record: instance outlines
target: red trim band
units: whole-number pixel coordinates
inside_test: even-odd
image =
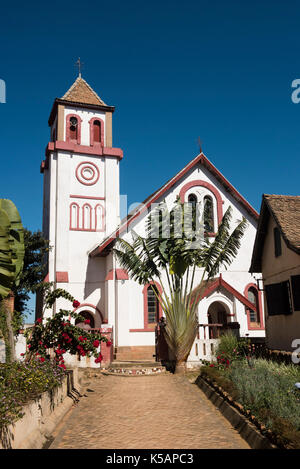
[[[59,283],[69,283],[68,272],[64,272],[60,271],[61,272],[56,272],[56,282]]]

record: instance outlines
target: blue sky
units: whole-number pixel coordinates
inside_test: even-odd
[[[300,151],[300,106],[291,101],[292,81],[300,77],[300,48],[299,33],[300,3],[296,1],[180,1],[85,1],[59,2],[55,0],[50,3],[40,2],[2,2],[0,9],[1,23],[0,78],[6,82],[7,102],[0,105],[1,196],[12,199],[20,210],[24,226],[33,230],[41,228],[42,216],[42,177],[38,171],[49,138],[48,119],[54,98],[62,96],[77,77],[75,63],[79,55],[84,63],[83,76],[107,104],[116,106],[113,121],[113,143],[124,150],[124,158],[121,164],[121,194],[127,194],[129,204],[141,201],[198,154],[198,135],[202,140],[204,153],[256,209],[260,208],[262,193],[299,195]]]

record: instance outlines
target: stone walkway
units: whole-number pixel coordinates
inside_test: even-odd
[[[73,406],[56,430],[50,449],[215,449],[249,449],[248,445],[238,434],[198,387],[183,377],[166,374],[167,375],[134,377],[116,376],[109,375],[93,378],[83,393],[84,395],[77,405]]]

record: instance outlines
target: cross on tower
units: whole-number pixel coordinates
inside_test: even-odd
[[[81,79],[81,67],[83,66],[83,62],[81,62],[80,58],[80,56],[75,64],[76,67],[77,65],[78,69],[78,75]]]

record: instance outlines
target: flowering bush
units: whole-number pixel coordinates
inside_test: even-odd
[[[3,428],[23,416],[22,407],[26,402],[38,396],[44,391],[52,389],[61,384],[62,380],[65,375],[64,370],[60,368],[53,361],[47,360],[43,362],[37,359],[33,359],[30,363],[24,362],[15,362],[11,364],[0,364],[0,435]]]
[[[34,326],[26,331],[27,345],[26,360],[29,361],[34,357],[43,362],[47,359],[49,359],[52,353],[58,366],[65,369],[65,365],[63,355],[67,352],[71,354],[78,354],[81,356],[95,356],[95,363],[100,363],[103,358],[102,354],[97,351],[101,341],[111,345],[109,341],[98,333],[91,333],[76,326],[71,323],[71,319],[78,320],[82,322],[88,321],[77,313],[61,309],[54,317],[46,319],[44,325],[41,318],[37,320]],[[57,289],[52,292],[48,292],[45,298],[45,307],[51,307],[56,299],[62,297],[72,302],[73,307],[78,308],[81,304],[76,300],[67,292],[61,289]]]
[[[216,355],[219,366],[227,366],[231,363],[238,360],[243,360],[247,356],[251,356],[251,346],[248,340],[244,338],[237,338],[232,332],[228,332],[221,336],[216,350]]]

